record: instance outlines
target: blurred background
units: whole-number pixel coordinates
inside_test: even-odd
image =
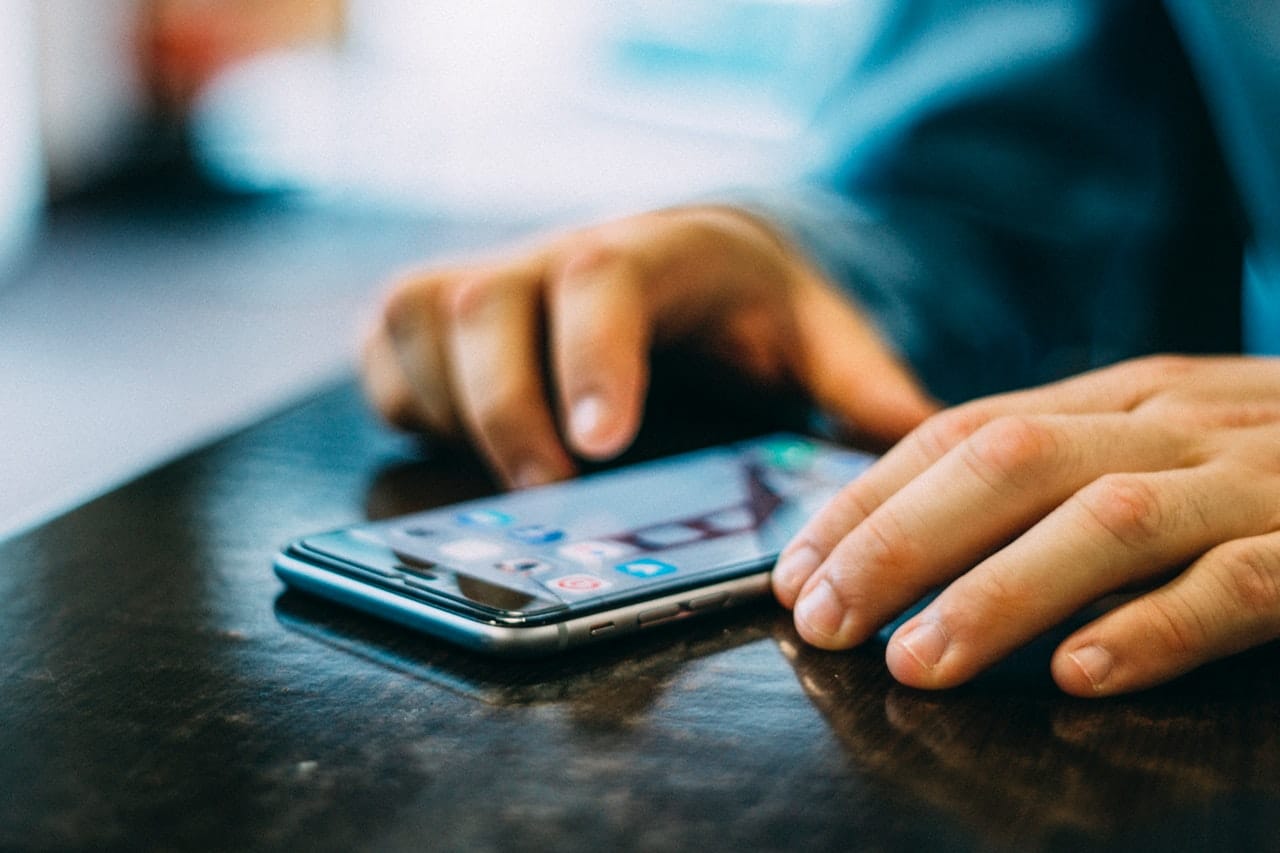
[[[407,265],[474,251],[530,231],[783,179],[808,164],[806,128],[887,7],[887,0],[548,0],[425,0],[0,0],[0,537],[58,511],[350,372],[362,314],[370,311],[387,276]]]

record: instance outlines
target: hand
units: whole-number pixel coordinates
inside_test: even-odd
[[[1058,646],[1050,664],[1061,689],[1078,696],[1108,695],[1153,686],[1204,663],[1280,637],[1280,359],[1159,357],[1129,362],[1038,389],[980,400],[933,416],[817,514],[787,547],[774,574],[774,591],[783,605],[794,606],[797,630],[807,642],[834,650],[859,644],[929,591],[945,585],[938,597],[896,631],[885,650],[889,669],[900,682],[920,688],[955,686],[1091,603],[1117,591],[1148,590],[1077,630]]]
[[[854,307],[757,220],[731,209],[707,207],[650,213],[565,235],[537,249],[486,264],[435,271],[408,278],[394,287],[365,349],[364,377],[373,404],[392,422],[448,438],[470,438],[505,482],[522,487],[566,477],[574,472],[573,454],[592,459],[610,458],[627,447],[639,429],[652,347],[686,347],[724,362],[762,386],[793,382],[837,419],[876,439],[893,441],[910,430],[935,408]]]

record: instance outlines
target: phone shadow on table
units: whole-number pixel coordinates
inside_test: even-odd
[[[690,662],[772,637],[781,614],[765,601],[669,626],[659,626],[637,635],[542,658],[504,659],[471,652],[411,630],[296,591],[285,591],[275,601],[274,614],[282,626],[346,654],[492,705],[529,705],[569,701],[612,718],[629,717],[643,712],[663,691],[672,677]]]

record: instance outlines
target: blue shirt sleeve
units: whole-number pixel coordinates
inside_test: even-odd
[[[1280,354],[1280,5],[1273,0],[1165,0],[1165,4],[1186,48],[1205,96],[1247,218],[1247,272],[1244,292],[1245,348],[1257,353]]]
[[[936,396],[948,402],[1051,380],[1089,367],[1152,351],[1238,351],[1241,217],[1196,84],[1163,8],[1156,0],[904,0],[879,20],[873,48],[858,58],[825,109],[815,133],[824,154],[811,182],[760,198],[754,205],[868,310]]]

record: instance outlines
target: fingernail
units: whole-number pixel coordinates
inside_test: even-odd
[[[931,670],[938,664],[946,650],[949,640],[946,634],[936,622],[926,621],[918,624],[903,635],[893,639],[924,668]]]
[[[548,483],[555,479],[539,462],[529,462],[517,468],[511,480],[512,488],[521,489]]]
[[[790,597],[795,597],[803,583],[816,569],[820,561],[818,552],[811,546],[805,545],[780,559],[773,570],[773,581],[775,589],[784,592]]]
[[[1110,652],[1098,645],[1087,645],[1069,653],[1068,657],[1075,663],[1086,676],[1095,690],[1100,690],[1113,669],[1114,659]]]
[[[605,412],[604,402],[599,396],[592,395],[581,398],[573,405],[570,416],[570,429],[577,440],[589,442],[598,436],[594,435],[603,423]]]
[[[844,622],[845,611],[829,582],[824,579],[801,598],[795,607],[795,619],[805,624],[813,633],[825,638],[835,639]]]

